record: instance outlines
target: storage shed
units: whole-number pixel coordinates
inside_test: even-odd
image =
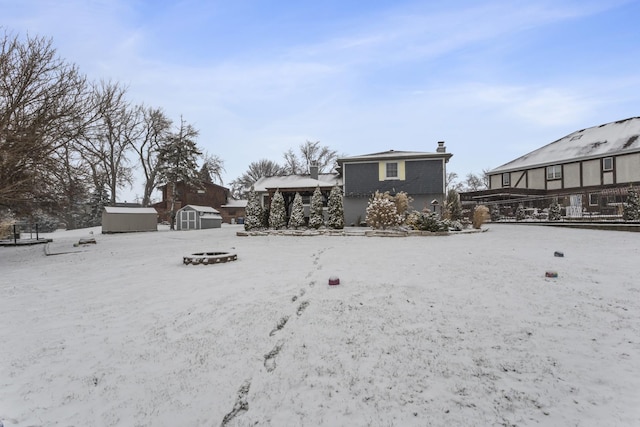
[[[102,234],[150,231],[157,231],[157,221],[158,213],[154,208],[132,207],[105,207],[102,216]]]
[[[222,218],[219,212],[214,208],[209,206],[187,205],[176,212],[176,230],[193,230],[202,229],[221,228]]]

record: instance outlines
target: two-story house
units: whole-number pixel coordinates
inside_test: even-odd
[[[586,213],[612,215],[619,213],[621,204],[626,197],[629,186],[640,186],[640,117],[635,117],[576,131],[542,147],[494,169],[489,172],[489,190],[463,194],[463,200],[505,205],[517,203],[526,207],[545,208],[553,201],[558,201],[565,209],[566,216],[580,216]]]
[[[244,218],[244,209],[246,203],[235,201],[230,197],[230,189],[213,183],[204,182],[198,185],[187,185],[183,182],[176,183],[176,198],[177,202],[175,206],[176,213],[181,208],[188,205],[206,206],[211,207],[219,211],[225,223],[234,223]],[[160,221],[170,221],[170,201],[172,198],[172,185],[164,185],[158,188],[162,191],[162,201],[152,205],[158,212]]]
[[[445,195],[446,165],[453,154],[446,152],[445,142],[440,141],[435,152],[390,151],[343,158],[338,159],[338,169],[342,176],[344,199],[345,225],[364,223],[366,216],[366,208],[371,197],[376,191],[383,192],[388,192],[392,195],[405,191],[413,200],[412,204],[415,209],[420,210],[424,208],[432,209],[434,204],[442,206]]]

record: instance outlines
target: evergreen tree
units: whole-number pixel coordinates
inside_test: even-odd
[[[628,191],[628,195],[626,201],[623,205],[623,219],[626,221],[640,221],[640,198],[637,191],[634,188],[630,187]]]
[[[109,206],[110,202],[110,195],[107,189],[103,187],[102,189],[97,189],[91,194],[89,204],[89,212],[84,215],[80,224],[84,227],[91,227],[100,225],[102,220],[102,213],[105,206]]]
[[[516,221],[520,221],[525,220],[526,216],[524,208],[521,204],[516,210]]]
[[[329,198],[328,203],[328,221],[327,223],[328,227],[335,229],[344,229],[344,215],[343,202],[342,191],[337,185],[332,188]]]
[[[323,208],[323,196],[319,186],[317,186],[312,196],[310,208],[310,212],[309,227],[317,229],[324,225]]]
[[[284,199],[281,193],[277,189],[271,202],[269,218],[269,228],[276,229],[281,229],[285,227],[287,223],[286,220],[285,204]]]
[[[302,198],[299,193],[296,193],[294,199],[292,206],[292,210],[288,226],[290,228],[296,229],[304,226],[305,221],[304,214],[304,209],[303,205]]]
[[[261,228],[263,227],[263,215],[264,217],[263,209],[259,199],[259,195],[255,191],[252,185],[248,197],[247,205],[245,209],[245,215],[244,228],[248,231]]]
[[[171,230],[175,229],[175,217],[176,215],[175,206],[178,197],[176,189],[178,182],[182,182],[187,186],[193,186],[198,185],[200,181],[197,166],[197,160],[202,154],[196,144],[195,139],[200,133],[181,119],[181,124],[177,133],[170,136],[166,142],[160,146],[158,155],[159,165],[158,175],[171,187],[170,209],[171,215]]]

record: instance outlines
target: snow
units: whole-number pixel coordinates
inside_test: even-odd
[[[571,162],[610,155],[616,155],[640,151],[640,117],[635,117],[577,131],[492,170],[492,173],[502,172],[547,165]]]
[[[102,235],[100,228],[52,233],[48,257],[41,246],[0,248],[2,320],[0,324],[0,420],[6,426],[332,426],[533,425],[640,426],[640,287],[637,276],[640,242],[636,233],[499,224],[489,225],[487,232],[436,237],[280,236],[237,237],[240,226],[223,225],[222,229]],[[206,251],[237,252],[238,261],[206,266],[182,265],[182,255]],[[95,237],[97,244],[73,247],[82,238]],[[340,278],[340,286],[327,285],[332,276]],[[545,271],[558,271],[558,278],[545,278]]]
[[[341,180],[338,174],[319,174],[318,179],[314,179],[307,175],[290,175],[266,177],[261,177],[254,185],[255,192],[266,192],[270,189],[312,188],[313,189],[319,186],[322,188],[330,188],[336,185],[341,185]]]
[[[157,212],[155,208],[146,207],[118,207],[106,206],[104,208],[107,213],[120,214],[132,214],[130,213],[139,214],[152,214],[157,215]]]

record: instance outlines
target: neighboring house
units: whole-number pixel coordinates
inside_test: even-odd
[[[461,198],[467,202],[494,204],[513,210],[518,204],[526,208],[547,208],[552,201],[558,201],[565,209],[565,215],[577,217],[587,214],[615,215],[620,213],[620,206],[626,198],[628,187],[640,185],[640,117],[635,117],[577,131],[490,171],[489,176],[490,188],[485,191],[462,193]]]
[[[217,210],[209,206],[187,205],[177,211],[176,218],[176,230],[195,230],[217,228],[221,228],[222,217]]]
[[[415,209],[434,208],[434,200],[441,206],[445,196],[446,164],[453,155],[447,152],[443,142],[439,142],[436,152],[389,151],[338,159],[339,169],[342,175],[344,199],[345,225],[357,225],[365,221],[366,215],[366,208],[371,197],[376,191],[384,192],[388,191],[392,195],[405,191],[413,200],[412,205]]]
[[[229,198],[228,202],[220,207],[220,211],[223,216],[230,219],[230,223],[235,224],[243,224],[246,213],[247,200],[240,200]]]
[[[188,205],[205,206],[211,207],[219,211],[224,223],[231,223],[238,218],[230,215],[230,213],[222,208],[222,206],[228,204],[231,199],[229,189],[225,187],[212,183],[203,183],[198,186],[189,186],[182,182],[177,182],[176,187],[177,199],[175,207],[176,212],[184,206]],[[171,210],[172,185],[166,185],[159,187],[162,193],[162,201],[152,206],[158,210],[161,221],[170,221]],[[244,212],[236,211],[238,217],[244,217]]]
[[[133,207],[105,207],[102,216],[102,234],[131,232],[152,231],[157,231],[158,215],[157,211],[153,208]]]
[[[296,193],[300,193],[302,199],[305,212],[305,216],[308,220],[309,214],[309,208],[312,195],[316,188],[320,187],[324,200],[324,206],[326,210],[329,195],[333,187],[342,185],[341,177],[336,173],[322,174],[318,173],[318,167],[313,164],[310,168],[310,174],[302,175],[289,175],[283,176],[263,177],[254,183],[254,190],[258,194],[263,207],[269,207],[273,196],[277,190],[283,195],[285,202],[285,208],[288,214],[290,214],[292,204]]]

